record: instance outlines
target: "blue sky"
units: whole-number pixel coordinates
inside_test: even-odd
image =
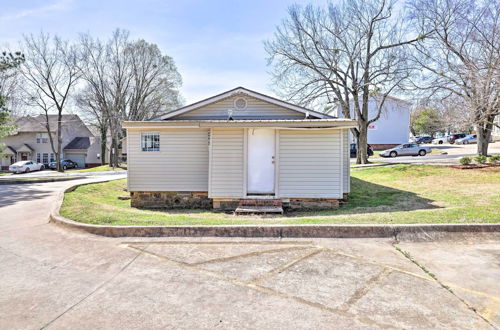
[[[294,3],[307,3],[309,0],[255,0],[251,1],[231,0],[206,1],[198,0],[147,0],[141,1],[95,0],[34,0],[12,1],[2,0],[2,10],[0,14],[0,46],[8,45],[13,50],[24,33],[36,33],[41,30],[70,39],[76,38],[81,31],[106,39],[116,27],[130,30],[132,38],[141,38],[159,45],[163,52],[173,57],[183,78],[182,92],[187,104],[237,86],[243,86],[266,93],[272,94],[266,61],[266,54],[263,48],[263,40],[270,38],[279,22],[287,16],[287,8]],[[326,3],[322,0],[317,0],[316,3]]]

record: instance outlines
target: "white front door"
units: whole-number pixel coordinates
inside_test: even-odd
[[[254,129],[250,128],[248,131],[248,148],[247,175],[248,179],[247,186],[247,194],[274,194],[275,178],[275,167],[274,163],[275,153],[275,130],[258,128]]]

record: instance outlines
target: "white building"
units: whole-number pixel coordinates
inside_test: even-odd
[[[380,118],[375,122],[369,125],[368,130],[368,143],[376,149],[385,149],[400,144],[408,142],[410,135],[410,119],[411,103],[394,97],[388,96],[385,101]],[[369,99],[369,118],[375,118],[379,102],[381,102],[381,97],[374,97]],[[341,110],[335,107],[329,114],[339,118],[343,117]],[[355,119],[356,117],[353,109],[351,118]],[[353,143],[356,142],[354,137],[351,134]]]
[[[493,139],[498,138],[500,138],[500,115],[497,115],[494,121],[495,125],[493,127],[492,131],[492,135]]]

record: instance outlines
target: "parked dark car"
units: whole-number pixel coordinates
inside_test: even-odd
[[[421,136],[416,139],[415,143],[420,144],[432,143],[433,139],[431,136]]]
[[[352,158],[356,158],[357,156],[357,146],[355,143],[351,143],[353,144],[350,144],[350,157]],[[367,150],[368,157],[371,156],[373,156],[374,153],[372,147],[368,143]]]
[[[78,164],[77,163],[72,161],[73,160],[66,159],[65,160],[61,160],[61,164],[64,170],[68,169],[77,168],[78,168]],[[57,168],[57,164],[56,162],[53,162],[49,163],[49,168],[51,169],[55,169]]]
[[[457,139],[465,138],[466,134],[460,133],[458,134],[453,134],[449,135],[448,140],[448,141],[450,144],[454,144]]]

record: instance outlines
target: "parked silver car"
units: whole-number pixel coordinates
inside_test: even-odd
[[[415,143],[410,143],[406,144],[402,144],[397,146],[393,148],[382,151],[379,155],[382,157],[387,157],[408,156],[424,156],[427,154],[432,152],[432,149],[429,147],[421,146]]]
[[[458,139],[455,140],[455,143],[458,144],[466,144],[477,143],[477,135],[475,134],[470,134],[462,138]]]

